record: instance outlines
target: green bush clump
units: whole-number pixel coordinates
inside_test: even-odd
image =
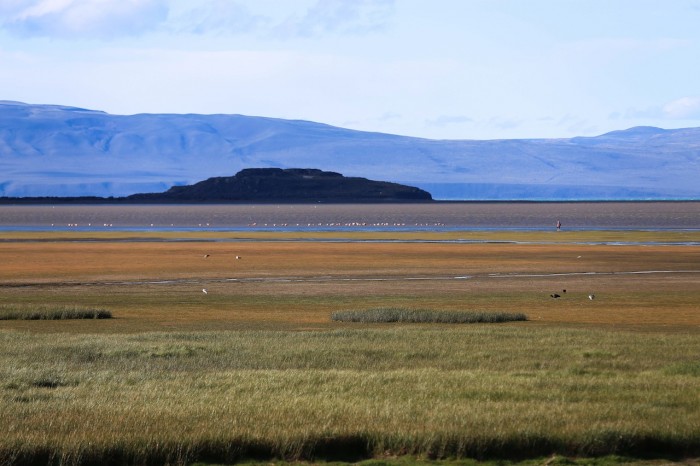
[[[57,320],[80,319],[107,319],[112,317],[111,311],[103,309],[95,309],[76,306],[36,305],[0,305],[0,320]]]
[[[372,308],[374,309],[337,311],[331,314],[331,319],[335,321],[369,323],[390,323],[394,322],[409,323],[446,323],[450,324],[467,323],[497,323],[515,321],[527,321],[527,316],[522,313],[490,312],[486,311],[446,311],[422,309],[400,308]]]

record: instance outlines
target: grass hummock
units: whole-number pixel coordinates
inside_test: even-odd
[[[96,309],[77,306],[35,305],[26,305],[6,304],[0,306],[0,320],[58,320],[81,319],[107,319],[112,317],[111,312],[103,309]]]
[[[527,316],[522,313],[490,312],[486,311],[447,311],[393,307],[384,307],[364,310],[356,310],[336,311],[331,314],[331,319],[335,321],[369,323],[391,323],[395,322],[406,323],[446,323],[450,324],[473,323],[498,323],[514,321],[527,321]]]

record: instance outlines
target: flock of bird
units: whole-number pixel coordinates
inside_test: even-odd
[[[447,225],[441,222],[427,223],[419,223],[409,224],[402,222],[377,222],[373,223],[365,222],[350,222],[310,223],[260,223],[255,222],[247,224],[250,227],[261,227],[265,228],[274,227],[309,227],[313,228],[324,227],[322,228],[331,227],[404,227],[408,226],[423,227],[443,227]]]

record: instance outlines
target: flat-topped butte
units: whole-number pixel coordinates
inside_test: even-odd
[[[216,203],[241,202],[287,202],[302,203],[311,202],[364,203],[387,202],[421,202],[432,201],[431,193],[418,188],[389,182],[369,180],[361,177],[346,177],[339,173],[312,169],[251,168],[245,169],[230,177],[214,177],[191,185],[181,186],[174,186],[162,193],[143,193],[122,197],[46,197],[0,198],[0,202],[35,203],[49,202],[56,203]]]
[[[137,194],[126,197],[130,200],[178,202],[227,201],[324,202],[370,202],[429,201],[433,199],[429,192],[414,187],[388,182],[370,180],[358,177],[346,177],[339,173],[312,169],[253,168],[243,170],[231,177],[213,177],[193,185],[172,187],[167,192],[156,194]]]

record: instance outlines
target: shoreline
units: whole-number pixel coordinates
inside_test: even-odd
[[[376,232],[387,231],[397,233],[409,231],[430,232],[472,231],[477,232],[511,231],[538,232],[556,231],[557,221],[562,223],[561,234],[585,231],[700,231],[700,202],[611,202],[435,202],[427,203],[357,204],[289,203],[199,204],[44,204],[0,205],[0,231],[110,231],[121,230],[142,232],[151,231],[249,231]]]
[[[421,200],[359,200],[337,201],[286,199],[276,199],[256,201],[245,200],[237,201],[222,201],[212,200],[184,202],[159,200],[155,201],[131,200],[124,198],[110,198],[86,196],[82,197],[0,197],[0,206],[17,205],[155,205],[170,206],[174,205],[191,206],[219,205],[243,206],[248,205],[347,205],[358,204],[366,205],[447,204],[582,204],[591,203],[598,204],[621,203],[700,203],[700,198],[656,199],[443,199]]]

